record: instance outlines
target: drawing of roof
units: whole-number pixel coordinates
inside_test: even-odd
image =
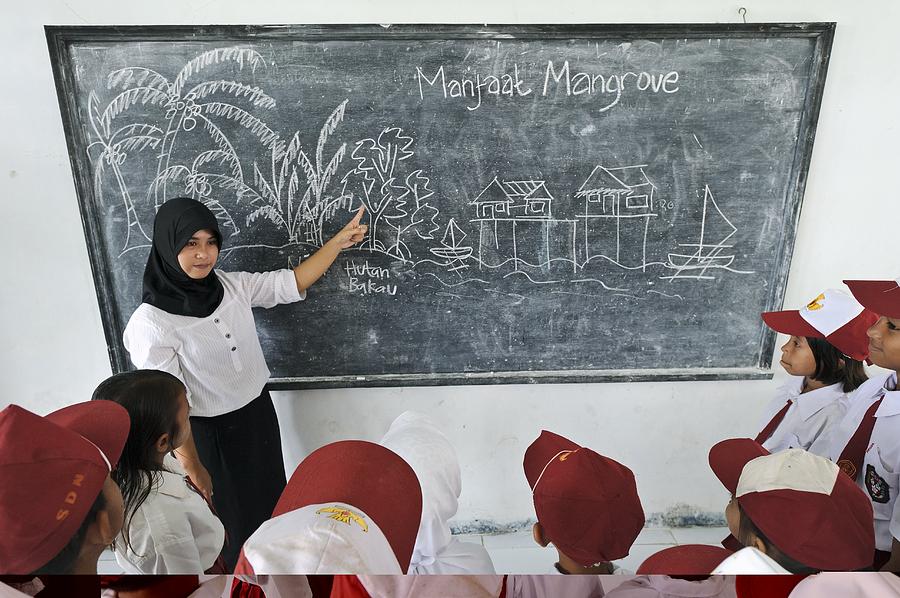
[[[523,198],[527,200],[553,200],[552,196],[546,188],[546,182],[542,180],[523,180],[521,181],[504,181],[503,186],[509,196],[513,199],[518,199]]]
[[[510,203],[522,200],[529,201],[545,201],[554,199],[546,187],[546,180],[520,180],[500,182],[495,176],[492,180],[469,205],[474,205],[488,203]]]
[[[475,205],[491,203],[503,203],[507,204],[512,203],[513,200],[500,182],[496,176],[468,205]]]
[[[614,168],[607,168],[597,164],[575,195],[576,197],[613,192],[627,192],[635,188],[647,185],[653,186],[643,169],[643,165]]]

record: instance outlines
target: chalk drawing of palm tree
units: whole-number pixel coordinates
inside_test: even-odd
[[[112,131],[111,122],[114,117],[115,106],[111,104],[101,111],[99,100],[95,92],[91,91],[88,102],[89,120],[93,131],[97,139],[88,145],[88,154],[94,165],[94,187],[97,193],[97,201],[103,203],[103,177],[107,166],[111,169],[122,197],[127,220],[126,235],[123,247],[123,251],[129,248],[132,242],[139,243],[149,242],[150,238],[144,229],[138,216],[121,168],[130,153],[157,148],[162,140],[163,131],[158,126],[147,124],[127,124]],[[154,95],[145,93],[139,96],[138,101],[153,103],[156,99]],[[131,239],[134,231],[136,239]]]
[[[258,164],[254,161],[254,184],[256,188],[250,203],[257,207],[247,218],[248,225],[259,218],[265,218],[284,230],[287,234],[289,243],[304,243],[320,247],[324,244],[323,229],[325,221],[333,216],[336,211],[353,197],[349,194],[327,195],[327,190],[345,155],[347,145],[343,142],[326,163],[324,153],[329,136],[333,134],[343,119],[348,100],[344,99],[327,118],[320,130],[313,162],[302,147],[299,130],[295,133],[285,148],[279,145],[271,150],[270,177],[264,175]]]
[[[228,101],[217,101],[226,96],[247,104],[249,108],[272,109],[276,101],[259,87],[224,78],[213,78],[196,82],[197,77],[215,65],[236,64],[241,72],[246,68],[253,72],[265,63],[263,58],[255,49],[236,46],[209,50],[188,61],[171,81],[159,72],[149,68],[128,66],[111,72],[107,78],[107,87],[119,92],[102,113],[104,132],[111,129],[111,123],[137,104],[158,106],[166,110],[163,126],[152,132],[161,140],[152,142],[153,149],[158,149],[156,174],[147,191],[148,200],[152,197],[155,209],[168,197],[168,184],[174,182],[183,183],[186,190],[199,199],[203,200],[232,226],[234,221],[220,202],[209,197],[213,183],[219,183],[225,188],[239,189],[244,181],[243,168],[234,145],[220,127],[221,121],[232,121],[250,132],[269,149],[280,143],[278,134],[248,110]],[[208,135],[214,146],[196,156],[191,166],[172,163],[179,134],[195,131],[198,127]],[[199,169],[213,162],[226,166],[228,172],[206,177]],[[148,123],[138,123],[146,127],[155,126]]]

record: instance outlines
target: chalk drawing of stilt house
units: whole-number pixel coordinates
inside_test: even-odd
[[[501,180],[495,176],[469,204],[475,207],[476,216],[471,222],[479,222],[479,264],[496,265],[511,257],[514,267],[518,269],[520,261],[532,265],[547,266],[555,255],[551,245],[551,232],[561,225],[572,230],[571,235],[566,234],[566,239],[574,238],[575,220],[561,220],[553,218],[552,206],[554,198],[547,188],[545,180],[535,179],[513,180]],[[574,243],[567,243],[566,257],[574,251]]]
[[[584,213],[577,216],[583,223],[585,262],[595,257],[604,256],[625,267],[644,267],[646,263],[646,240],[651,218],[656,217],[656,188],[644,172],[645,165],[640,165],[614,168],[596,165],[574,197],[584,199]]]
[[[476,217],[481,219],[502,218],[531,218],[550,219],[552,203],[554,199],[547,189],[545,180],[500,181],[496,176],[469,204],[476,206]]]

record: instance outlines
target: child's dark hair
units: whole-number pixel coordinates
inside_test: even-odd
[[[813,354],[816,365],[816,369],[811,378],[828,385],[841,383],[843,392],[847,393],[857,389],[860,385],[868,379],[861,361],[856,360],[842,354],[839,350],[824,339],[812,337],[806,337],[808,345]]]
[[[108,400],[120,404],[128,411],[131,421],[129,434],[117,466],[110,475],[122,491],[124,506],[124,523],[122,532],[126,548],[133,551],[130,541],[129,528],[135,514],[150,494],[164,468],[160,463],[156,443],[163,434],[169,434],[170,441],[178,436],[178,426],[177,417],[180,405],[179,397],[185,392],[185,387],[178,378],[166,372],[155,370],[137,370],[114,375],[102,382],[93,393],[92,400]]]
[[[744,511],[739,502],[737,504],[740,517],[739,529],[737,538],[740,543],[745,546],[751,546],[751,536],[754,536],[763,542],[765,546],[767,555],[793,574],[811,574],[818,573],[819,570],[804,564],[787,555],[772,543],[762,531],[758,528]]]
[[[66,575],[72,573],[72,568],[79,556],[89,527],[95,522],[97,515],[107,507],[107,501],[101,489],[77,531],[61,551],[47,563],[32,573],[33,576],[44,575]]]

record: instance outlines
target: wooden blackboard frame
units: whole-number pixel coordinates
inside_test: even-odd
[[[118,373],[132,368],[120,334],[125,329],[115,308],[116,298],[104,247],[100,217],[92,207],[96,205],[87,154],[80,149],[87,146],[87,129],[79,125],[70,47],[76,43],[189,39],[193,41],[254,41],[258,40],[355,41],[370,39],[593,39],[599,37],[609,40],[718,37],[733,38],[802,37],[816,39],[805,104],[808,108],[802,117],[789,180],[795,180],[785,221],[787,228],[775,262],[781,265],[769,290],[767,309],[779,309],[783,302],[828,67],[836,22],[808,23],[714,24],[596,24],[476,25],[419,24],[409,25],[263,25],[139,26],[45,26],[45,30],[85,238],[112,370]],[[756,368],[691,368],[668,370],[562,370],[535,372],[492,372],[274,378],[267,387],[278,390],[311,388],[410,386],[500,383],[556,383],[770,379],[776,334],[769,330],[760,340],[760,362]]]

